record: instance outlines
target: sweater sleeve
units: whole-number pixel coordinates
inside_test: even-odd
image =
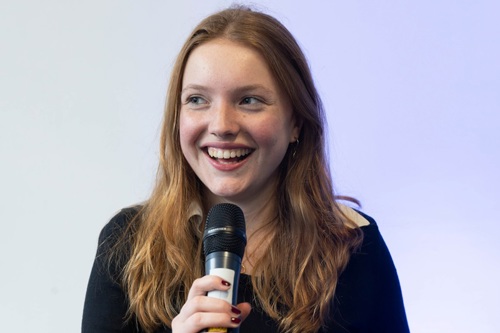
[[[139,332],[133,320],[125,321],[128,307],[127,298],[120,284],[120,279],[121,265],[115,262],[108,264],[107,253],[116,242],[128,223],[135,211],[131,209],[126,209],[117,214],[103,229],[100,234],[97,252],[91,272],[86,293],[82,323],[82,333],[103,333],[126,332]]]

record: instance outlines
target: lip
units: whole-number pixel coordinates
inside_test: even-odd
[[[200,147],[208,161],[216,170],[227,172],[234,171],[240,168],[246,164],[251,155],[255,149],[242,144],[226,143],[216,142],[218,143],[209,143],[205,144]],[[209,156],[208,152],[208,148],[227,149],[227,150],[232,149],[249,149],[252,151],[247,157],[242,160],[235,162],[221,162],[225,160],[215,159]]]
[[[208,142],[203,144],[202,145],[201,143],[200,148],[205,150],[206,149],[210,147],[221,149],[249,149],[253,150],[255,149],[245,144],[241,144],[229,142]]]

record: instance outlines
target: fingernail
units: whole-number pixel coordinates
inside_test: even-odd
[[[238,315],[242,313],[241,312],[237,307],[232,306],[231,311],[236,314]]]
[[[230,286],[231,285],[228,281],[224,280],[222,280],[222,284],[225,286]]]
[[[239,324],[241,321],[241,319],[236,317],[232,317],[231,319],[231,323],[232,322],[236,324]]]

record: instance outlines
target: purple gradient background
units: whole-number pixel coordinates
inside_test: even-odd
[[[500,310],[500,253],[498,220],[500,153],[500,1],[288,1],[254,1],[290,28],[305,50],[328,114],[332,171],[338,192],[360,198],[364,211],[376,218],[397,265],[412,332],[500,333],[498,317]],[[174,57],[188,33],[200,18],[231,3],[227,1],[115,1],[17,1],[0,5],[0,154],[1,158],[0,189],[2,240],[0,244],[0,318],[5,331],[50,333],[79,331],[84,295],[100,229],[117,209],[145,199],[150,191],[156,168],[158,134],[168,77]]]

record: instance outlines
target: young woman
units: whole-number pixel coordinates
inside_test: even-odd
[[[162,332],[193,333],[212,327],[239,328],[243,332],[409,332],[397,275],[389,253],[373,219],[338,203],[334,194],[325,152],[324,113],[305,58],[291,33],[273,17],[237,6],[212,15],[197,26],[179,53],[170,82],[161,139],[161,158],[156,186],[149,200],[143,205],[123,210],[103,229],[86,296],[82,332]],[[238,205],[244,213],[248,239],[242,266],[237,307],[206,295],[211,290],[227,290],[229,283],[217,276],[205,275],[202,248],[203,222],[209,209],[222,201]]]

